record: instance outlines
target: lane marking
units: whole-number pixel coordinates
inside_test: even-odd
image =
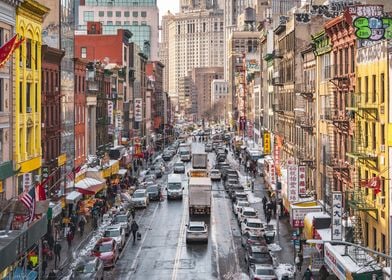
[[[134,259],[132,263],[131,268],[128,274],[126,279],[130,279],[131,275],[136,271],[136,267],[137,261],[141,252],[141,250],[143,246],[147,236],[150,230],[155,219],[154,220],[159,204],[156,204],[154,211],[152,215],[152,218],[150,222],[142,240],[139,244],[141,244],[140,245]],[[140,221],[143,216],[140,216],[139,221],[140,223]],[[129,239],[131,239],[130,237]]]
[[[212,241],[215,246],[215,256],[217,268],[217,275],[218,275],[217,279],[221,279],[220,275],[219,256],[219,250],[218,243],[216,239],[217,235],[217,232],[216,227],[217,229],[216,223],[216,219],[214,213],[216,212],[212,212],[211,223],[211,237]],[[213,205],[216,205],[217,201],[212,194]],[[214,208],[219,209],[218,207],[214,207]]]

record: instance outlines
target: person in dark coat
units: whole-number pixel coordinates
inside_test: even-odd
[[[48,278],[48,280],[56,280],[56,274],[53,270],[49,273]]]
[[[135,220],[133,220],[131,226],[131,230],[133,237],[133,243],[134,245],[136,241],[136,237],[139,227]]]
[[[84,228],[87,221],[84,215],[83,214],[80,218],[79,225],[78,223],[80,231],[80,235],[83,236],[84,232]]]
[[[41,265],[42,273],[43,278],[45,278],[46,271],[48,263],[47,262],[46,257],[44,257]]]
[[[307,280],[311,280],[313,275],[310,269],[308,268],[307,268],[304,274],[302,279]]]
[[[264,213],[266,210],[266,205],[268,201],[265,195],[262,200],[263,207]]]
[[[72,241],[74,237],[74,235],[72,231],[69,231],[67,234],[66,238],[67,240],[68,245],[68,249],[70,249],[72,245]]]
[[[329,274],[329,273],[324,265],[322,265],[319,271],[319,274],[320,280],[326,280],[328,278]]]
[[[62,247],[60,243],[61,242],[56,241],[55,245],[54,246],[55,262],[55,269],[57,266],[57,258],[60,264],[61,258],[61,251]]]

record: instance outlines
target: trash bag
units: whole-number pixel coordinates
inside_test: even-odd
[[[137,232],[137,240],[141,240],[141,233],[139,232]]]

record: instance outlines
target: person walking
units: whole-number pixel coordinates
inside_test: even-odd
[[[41,265],[42,273],[43,278],[45,279],[45,277],[47,266],[48,265],[46,257],[44,257]]]
[[[55,268],[57,268],[57,259],[60,265],[61,257],[61,251],[62,247],[59,241],[56,241],[54,246],[55,262]]]
[[[84,215],[81,215],[78,226],[79,226],[80,234],[81,238],[82,237],[84,233],[84,229],[85,225],[87,222],[87,221]]]
[[[132,206],[131,206],[130,211],[133,221],[135,218],[135,208]]]
[[[254,178],[252,178],[251,183],[251,190],[253,194],[254,191]]]
[[[48,280],[56,280],[56,274],[53,270],[49,273],[48,278]]]
[[[131,226],[131,230],[133,237],[133,244],[135,244],[136,240],[136,238],[139,227],[135,220],[133,220]]]
[[[302,279],[307,280],[311,280],[313,275],[312,272],[309,267],[308,267],[305,272]]]
[[[266,205],[268,201],[265,195],[262,200],[263,210],[265,214],[266,211]]]
[[[67,240],[68,245],[68,249],[71,249],[72,243],[72,241],[74,237],[74,235],[72,231],[69,231],[66,238]]]

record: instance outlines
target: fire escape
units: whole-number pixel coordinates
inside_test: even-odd
[[[345,153],[349,158],[353,159],[357,170],[364,165],[371,169],[378,169],[378,160],[377,155],[371,153],[367,148],[368,144],[365,138],[364,132],[362,128],[362,124],[363,120],[371,120],[376,121],[378,118],[378,105],[368,104],[364,93],[351,94],[350,104],[346,107],[347,113],[353,116],[355,124],[354,129],[354,137],[355,141],[351,152]],[[378,219],[378,209],[372,204],[367,201],[361,184],[362,178],[359,178],[358,173],[356,171],[353,179],[354,189],[346,195],[348,208],[353,213],[354,241],[356,244],[363,245],[363,232],[362,213],[366,213],[373,212],[375,218]],[[363,264],[367,261],[364,251],[357,249],[352,252],[357,262]],[[366,182],[369,178],[364,178]]]

